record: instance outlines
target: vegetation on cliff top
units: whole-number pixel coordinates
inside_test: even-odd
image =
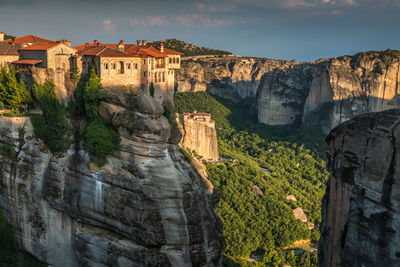
[[[169,39],[165,40],[155,41],[148,43],[159,47],[161,42],[164,42],[164,47],[170,49],[180,52],[184,54],[183,56],[188,56],[209,55],[231,55],[232,53],[227,51],[208,48],[198,46],[182,41],[174,39]]]
[[[76,115],[84,116],[87,121],[87,126],[80,129],[80,135],[85,139],[86,149],[97,164],[101,166],[106,163],[106,157],[118,150],[121,139],[117,131],[112,127],[111,123],[103,120],[98,113],[98,108],[103,91],[103,87],[99,77],[97,76],[95,67],[92,65],[88,76],[81,82],[76,91],[76,101],[74,104],[70,104]]]
[[[276,127],[271,127],[257,123],[257,119],[248,115],[248,108],[215,98],[204,92],[195,93],[178,93],[174,98],[178,113],[197,111],[211,113],[213,118],[216,122],[220,155],[226,160],[216,163],[207,163],[207,170],[210,180],[218,191],[221,197],[219,205],[217,210],[223,222],[224,255],[233,261],[247,266],[246,258],[263,255],[256,264],[274,266],[285,263],[289,263],[293,266],[312,266],[316,264],[316,253],[311,254],[307,252],[293,258],[290,252],[283,253],[285,247],[297,240],[311,238],[316,242],[319,238],[320,210],[328,175],[325,169],[325,163],[322,157],[324,145],[324,135],[317,129],[308,129],[292,130],[288,128]],[[293,216],[292,209],[300,207],[306,210],[308,221],[315,224],[315,228],[310,231],[307,226]],[[296,202],[287,200],[286,196],[291,194],[298,198]],[[261,190],[262,194],[255,194],[252,189],[256,186]],[[229,265],[226,257],[225,264]]]

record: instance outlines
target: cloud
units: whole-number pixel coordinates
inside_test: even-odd
[[[289,9],[302,8],[309,8],[314,7],[318,4],[317,3],[311,2],[309,2],[305,0],[283,0],[285,1],[281,1],[281,7]]]
[[[232,19],[228,18],[229,19],[219,18],[214,18],[205,14],[193,13],[189,15],[177,16],[175,16],[175,20],[180,24],[190,26],[195,23],[199,23],[203,26],[208,27],[221,27],[230,26],[236,23]],[[236,21],[239,23],[243,23],[245,21],[240,19]]]
[[[168,23],[167,19],[162,15],[157,15],[159,16],[147,16],[146,18],[147,22],[151,25],[155,25],[162,26],[169,24]]]
[[[230,12],[235,10],[236,9],[236,5],[235,4],[227,3],[222,1],[218,4],[215,4],[215,2],[212,4],[206,4],[202,2],[200,2],[196,3],[196,8],[198,11],[211,12]]]
[[[103,29],[105,32],[112,33],[116,33],[116,24],[112,23],[112,21],[110,20],[103,20]]]
[[[163,26],[168,25],[168,21],[166,17],[162,15],[158,15],[154,16],[146,16],[146,18],[142,19],[131,19],[130,24],[133,26],[144,25],[148,25]]]

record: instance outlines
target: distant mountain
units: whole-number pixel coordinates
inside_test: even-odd
[[[161,42],[162,42],[166,43],[164,44],[165,48],[171,49],[180,52],[184,53],[184,56],[210,55],[231,55],[232,53],[228,51],[214,49],[197,46],[186,42],[174,39],[168,39],[166,40],[153,41],[150,44],[157,46],[159,46]]]

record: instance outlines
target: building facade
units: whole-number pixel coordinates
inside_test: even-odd
[[[116,44],[102,44],[96,40],[92,43],[88,43],[71,48],[71,42],[65,39],[55,41],[32,35],[29,35],[8,40],[3,40],[4,33],[0,38],[0,64],[7,65],[13,65],[17,70],[24,71],[32,71],[33,68],[53,70],[57,72],[69,72],[76,71],[82,75],[87,75],[91,65],[95,64],[97,72],[105,88],[120,88],[134,90],[147,90],[152,83],[155,89],[154,96],[157,100],[162,102],[165,97],[174,93],[175,75],[175,70],[180,69],[181,57],[182,53],[165,48],[163,43],[158,47],[147,44],[146,40],[138,40],[136,44],[125,44],[124,40]]]

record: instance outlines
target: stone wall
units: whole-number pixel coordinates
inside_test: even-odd
[[[12,62],[18,60],[19,60],[19,56],[9,55],[0,55],[0,66],[3,65],[7,65],[7,66]]]

